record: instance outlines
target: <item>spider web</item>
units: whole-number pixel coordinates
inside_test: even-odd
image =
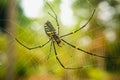
[[[94,68],[97,69],[97,68],[104,69],[105,63],[105,59],[98,57],[93,56],[86,54],[83,52],[77,50],[69,46],[63,42],[60,43],[61,47],[60,47],[56,44],[55,43],[57,53],[60,60],[64,66],[69,67],[75,68],[80,67],[84,67],[80,70],[71,71],[64,70],[55,57],[53,46],[52,47],[51,53],[49,59],[47,60],[48,55],[50,51],[49,52],[50,47],[50,43],[49,43],[45,46],[44,47],[39,49],[29,50],[22,46],[18,43],[15,40],[16,48],[16,55],[17,59],[16,60],[16,73],[20,76],[22,70],[25,70],[26,72],[23,71],[22,76],[23,74],[25,75],[29,74],[30,76],[31,72],[37,73],[35,72],[37,72],[41,74],[46,74],[48,75],[55,74],[55,76],[64,76],[61,74],[69,75],[69,76],[74,74],[74,76],[72,76],[72,79],[77,76],[81,76],[86,75],[86,76],[90,75],[86,72],[88,72]],[[104,28],[102,27],[98,27],[97,23],[93,20],[92,21],[90,26],[90,24],[85,27],[86,28],[70,36],[63,38],[64,39],[70,43],[80,48],[98,55],[105,56],[109,54],[110,53],[106,54],[107,48],[105,37],[103,33],[104,33]],[[3,22],[5,21],[15,24],[16,30],[15,35],[11,37],[15,37],[25,45],[31,47],[38,46],[44,43],[49,39],[45,33],[44,30],[44,24],[45,20],[44,19],[36,20],[26,20],[25,24],[24,22],[24,18],[22,18],[23,14],[21,14],[18,21],[14,22],[10,21],[6,19],[1,19],[0,21]],[[2,58],[0,58],[0,59],[5,58],[2,56],[6,56],[3,54],[6,53],[6,41],[5,35],[1,34],[0,33],[1,38],[0,41],[1,39],[0,45],[2,46],[0,50],[0,51]],[[61,35],[66,34],[64,33],[70,32],[76,30],[76,28],[74,29],[68,29],[64,27],[60,26],[60,31]],[[54,26],[56,24],[53,19],[50,18],[50,19]],[[92,28],[91,27],[91,26],[96,26]],[[77,26],[79,27],[80,25],[78,24]],[[114,66],[113,66],[111,67],[116,67]]]

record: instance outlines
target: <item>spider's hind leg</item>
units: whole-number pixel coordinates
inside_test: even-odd
[[[34,47],[29,47],[25,45],[16,38],[14,39],[22,46],[29,50],[35,49],[38,48],[42,48],[43,47],[51,41],[49,40],[45,43],[41,45]]]
[[[51,17],[55,19],[58,29],[58,36],[59,34],[59,27],[60,29],[58,19],[57,15],[51,6],[48,2],[46,2],[47,4],[50,8],[54,15],[54,17],[49,11],[48,13]]]

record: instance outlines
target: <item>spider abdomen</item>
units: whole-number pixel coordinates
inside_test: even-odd
[[[55,29],[50,21],[47,21],[44,26],[45,31],[48,36],[53,40],[55,40],[58,45],[61,41],[57,34],[56,33]]]

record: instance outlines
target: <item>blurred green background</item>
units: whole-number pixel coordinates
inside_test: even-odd
[[[52,22],[57,32],[57,26],[54,18],[49,15],[48,12],[54,15],[49,6],[42,0],[0,0],[0,80],[120,80],[120,37],[120,0],[47,0],[57,14],[60,27],[60,36],[75,30],[84,25],[92,14],[94,8],[96,8],[96,12],[95,12],[94,16],[87,26],[78,32],[69,36],[62,38],[64,39],[72,44],[73,44],[80,48],[98,55],[110,57],[117,57],[115,58],[105,59],[89,55],[82,52],[76,50],[72,48],[63,42],[62,41],[60,45],[63,47],[56,45],[56,49],[59,57],[62,63],[67,67],[84,67],[79,70],[67,70],[63,69],[56,59],[54,54],[54,50],[52,49],[49,59],[47,59],[49,53],[50,43],[43,47],[39,49],[29,50],[22,46],[14,40],[15,37],[27,46],[32,47],[38,46],[44,44],[49,39],[44,31],[44,23],[48,20]]]

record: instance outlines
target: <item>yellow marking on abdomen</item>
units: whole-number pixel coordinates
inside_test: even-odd
[[[51,34],[53,32],[47,32],[47,34]]]

